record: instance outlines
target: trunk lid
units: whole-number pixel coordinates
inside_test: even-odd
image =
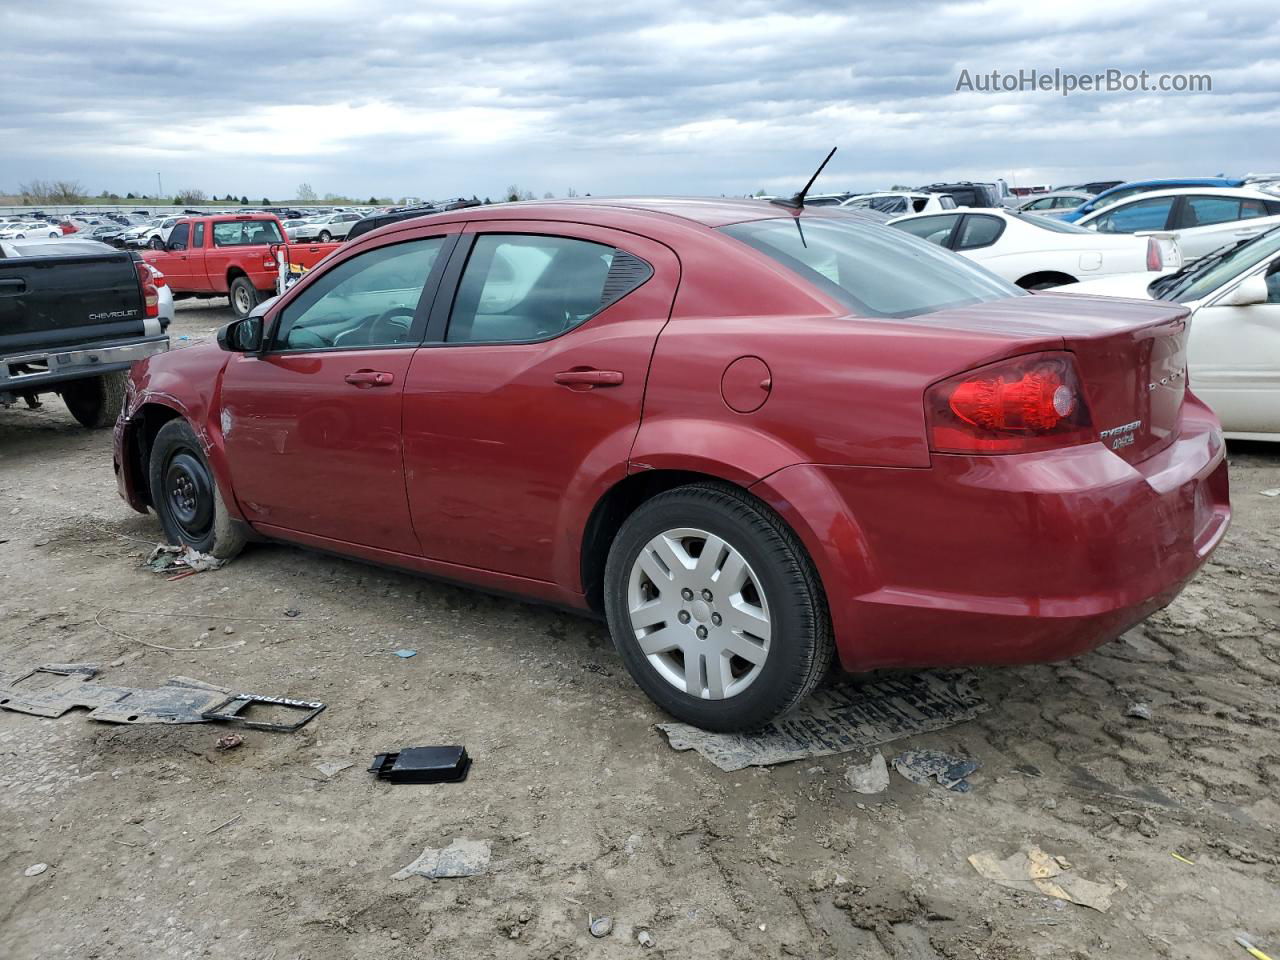
[[[1046,346],[1046,338],[1059,337],[1062,347],[1075,355],[1081,383],[1099,441],[1129,463],[1137,463],[1159,452],[1175,440],[1187,385],[1186,344],[1190,312],[1177,303],[1045,293],[982,304],[921,317],[940,325],[992,332],[1000,330],[1014,338],[1014,351],[1024,339],[1028,350]]]

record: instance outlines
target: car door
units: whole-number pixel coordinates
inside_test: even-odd
[[[1223,305],[1215,302],[1235,287],[1235,283],[1227,284],[1193,314],[1188,347],[1191,385],[1195,393],[1215,410],[1228,433],[1280,433],[1280,256],[1250,274],[1263,273],[1267,281],[1268,299],[1266,303],[1243,306]]]
[[[1257,199],[1205,194],[1183,196],[1176,212],[1175,225],[1185,260],[1196,259],[1225,245],[1257,235],[1273,225],[1273,221],[1264,219],[1268,214],[1265,202]]]
[[[192,222],[190,240],[186,262],[189,276],[188,289],[199,292],[211,292],[214,288],[210,282],[208,267],[208,254],[206,248],[206,240],[207,222],[201,221]]]
[[[414,527],[428,558],[568,586],[578,572],[552,573],[553,557],[573,551],[583,531],[562,525],[562,507],[582,497],[592,478],[609,469],[623,470],[638,428],[649,360],[658,335],[669,316],[679,277],[679,262],[671,250],[655,241],[602,227],[559,222],[497,221],[473,224],[458,245],[449,273],[458,277],[453,297],[440,292],[426,345],[413,358],[405,391],[405,462]]]
[[[407,371],[424,334],[432,298],[458,231],[455,226],[441,226],[428,235],[390,242],[344,257],[303,280],[283,303],[267,314],[268,342],[261,355],[233,355],[223,376],[220,424],[236,497],[250,522],[279,537],[297,534],[418,556],[406,495],[401,436],[402,402]]]
[[[174,225],[165,244],[166,253],[163,263],[162,270],[165,274],[169,284],[175,290],[184,292],[192,290],[193,268],[190,249],[191,233],[191,224],[186,220]]]

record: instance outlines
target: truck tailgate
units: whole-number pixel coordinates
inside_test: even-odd
[[[0,354],[11,354],[33,349],[142,336],[145,331],[142,291],[132,254],[125,251],[95,250],[86,253],[74,250],[75,245],[50,244],[41,248],[27,247],[31,255],[0,258]]]

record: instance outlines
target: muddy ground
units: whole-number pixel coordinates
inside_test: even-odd
[[[107,681],[146,685],[180,674],[242,689],[328,701],[328,710],[299,734],[246,733],[241,748],[219,751],[217,727],[110,726],[73,714],[54,721],[0,711],[0,957],[51,958],[487,958],[701,957],[1026,958],[1242,957],[1237,931],[1280,957],[1280,703],[1280,496],[1280,449],[1245,444],[1231,449],[1235,525],[1211,564],[1172,607],[1096,653],[1065,664],[979,672],[979,688],[992,708],[978,720],[902,743],[968,755],[982,762],[968,795],[910,783],[895,773],[885,794],[859,796],[845,782],[848,755],[726,775],[694,753],[675,753],[653,726],[663,718],[629,681],[600,623],[284,546],[253,546],[227,568],[171,582],[139,565],[159,533],[155,519],[134,514],[116,497],[108,432],[86,432],[52,399],[41,411],[0,410],[0,675],[45,662],[112,662]],[[1107,913],[993,885],[965,860],[979,850],[1005,857],[1033,844],[1067,859],[1081,877],[1122,885]],[[476,760],[468,781],[453,786],[389,786],[364,772],[374,753],[416,743],[464,743]],[[492,841],[489,873],[464,880],[390,879],[422,851],[462,837]],[[181,307],[173,334],[200,338],[228,316],[219,302]],[[592,940],[588,915],[614,918],[610,936]],[[315,765],[334,759],[354,764],[328,778]],[[1150,720],[1125,715],[1133,701],[1150,703]]]

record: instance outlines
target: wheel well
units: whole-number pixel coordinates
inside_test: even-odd
[[[1057,271],[1040,271],[1023,277],[1017,281],[1017,285],[1025,289],[1029,289],[1041,284],[1059,285],[1077,282],[1077,278],[1065,273]]]
[[[229,294],[231,286],[237,278],[249,276],[242,268],[232,266],[227,273],[227,289]]]
[[[141,484],[142,497],[151,505],[149,460],[156,436],[165,424],[182,416],[179,412],[165,405],[149,403],[140,408],[135,418],[140,421],[132,432],[132,449]]]
[[[603,615],[603,576],[608,553],[616,534],[627,517],[644,502],[663,492],[692,483],[711,481],[728,483],[718,476],[691,471],[666,470],[650,470],[630,475],[608,490],[596,505],[587,521],[583,536],[580,565],[583,588],[591,609]]]

